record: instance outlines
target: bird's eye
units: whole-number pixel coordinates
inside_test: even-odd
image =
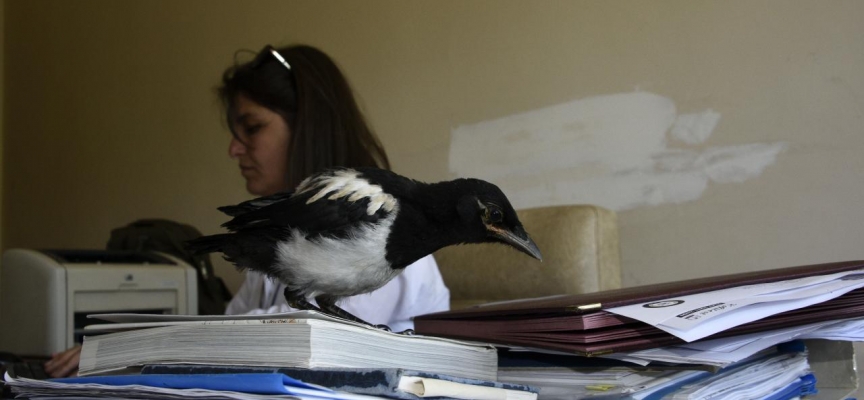
[[[502,222],[503,218],[503,214],[500,209],[492,207],[491,207],[487,210],[488,216],[488,220],[493,223],[498,223]]]

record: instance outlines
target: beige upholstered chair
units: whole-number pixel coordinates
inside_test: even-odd
[[[451,292],[451,308],[456,309],[487,302],[561,294],[575,294],[620,288],[620,269],[616,213],[593,205],[573,205],[520,210],[518,214],[526,230],[541,250],[543,257],[542,263],[503,245],[492,244],[451,246],[434,253],[443,277]]]

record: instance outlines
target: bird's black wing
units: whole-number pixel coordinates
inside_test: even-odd
[[[249,210],[239,214],[222,226],[236,233],[262,230],[286,232],[290,229],[299,229],[309,237],[321,236],[336,237],[347,237],[352,229],[356,229],[365,223],[376,223],[392,212],[381,206],[369,214],[369,207],[372,202],[369,196],[351,200],[350,194],[333,199],[331,195],[339,190],[334,190],[319,198],[312,200],[321,191],[317,189],[294,194],[287,198],[253,210]]]
[[[235,217],[273,204],[282,201],[287,200],[294,192],[289,191],[287,192],[282,192],[269,196],[261,197],[243,202],[236,205],[223,206],[218,208],[218,210],[229,216]]]

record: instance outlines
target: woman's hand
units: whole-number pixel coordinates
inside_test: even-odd
[[[54,378],[77,376],[79,363],[80,359],[81,345],[77,345],[62,352],[53,354],[51,359],[44,364],[45,373]]]

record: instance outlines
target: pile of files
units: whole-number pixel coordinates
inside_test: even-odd
[[[416,331],[421,334],[488,342],[507,350],[500,358],[499,380],[534,385],[540,389],[540,399],[567,398],[796,398],[815,391],[805,346],[790,346],[791,341],[805,339],[823,339],[835,341],[864,341],[864,262],[854,261],[786,268],[636,287],[579,295],[567,295],[489,304],[466,309],[428,315],[415,318]],[[747,391],[755,388],[769,392],[756,394]],[[523,364],[505,363],[508,359],[522,360]]]
[[[150,370],[145,369],[141,374],[108,375],[42,380],[15,377],[7,373],[6,382],[15,394],[29,399],[66,397],[87,398],[166,399],[202,398],[213,399],[265,399],[269,398],[357,400],[378,399],[417,399],[427,397],[465,399],[498,399],[531,400],[536,399],[536,391],[531,391],[520,385],[505,385],[510,389],[456,382],[442,377],[426,378],[425,374],[399,370],[388,371],[368,370],[308,370],[304,372],[293,370],[276,371],[265,368],[251,368],[245,371],[241,368],[206,373],[201,371],[178,373],[176,366],[158,366]],[[310,380],[323,380],[342,388],[337,390],[325,385],[313,384],[290,377],[296,373]],[[170,373],[157,373],[163,368]],[[338,381],[332,381],[333,376],[339,376]],[[374,395],[359,394],[369,392]]]
[[[831,350],[848,358],[852,341],[864,341],[864,262],[845,262],[762,271],[577,295],[566,295],[491,304],[414,318],[417,335],[400,335],[309,311],[251,316],[189,316],[114,314],[92,316],[103,322],[87,326],[79,370],[85,377],[55,380],[35,380],[9,373],[4,377],[14,394],[29,398],[78,397],[256,399],[260,398],[343,399],[382,398],[412,400],[427,398],[542,400],[547,399],[751,399],[844,398],[854,387],[831,393],[819,384],[842,371],[819,374],[827,343],[848,345]]]
[[[175,398],[198,397],[220,399],[254,399],[266,397],[313,399],[363,399],[382,398],[412,400],[428,397],[467,399],[493,399],[536,400],[538,390],[526,385],[497,382],[497,350],[488,344],[463,342],[451,339],[400,334],[335,318],[312,310],[276,314],[233,316],[201,316],[134,314],[106,314],[90,316],[106,322],[87,325],[79,366],[80,377],[49,380],[30,379],[14,369],[6,373],[5,382],[14,394],[29,398],[50,398],[62,395],[91,398]]]
[[[678,399],[729,398],[740,399],[781,398],[793,398],[815,393],[815,378],[811,372],[807,357],[807,352],[802,343],[797,341],[785,344],[774,351],[747,358],[720,369],[703,368],[696,365],[657,364],[649,367],[629,366],[623,363],[605,362],[600,358],[578,363],[551,359],[526,353],[504,363],[499,371],[499,379],[506,381],[517,381],[539,387],[541,399],[579,399],[594,398],[617,399]],[[567,356],[573,360],[580,357]]]

